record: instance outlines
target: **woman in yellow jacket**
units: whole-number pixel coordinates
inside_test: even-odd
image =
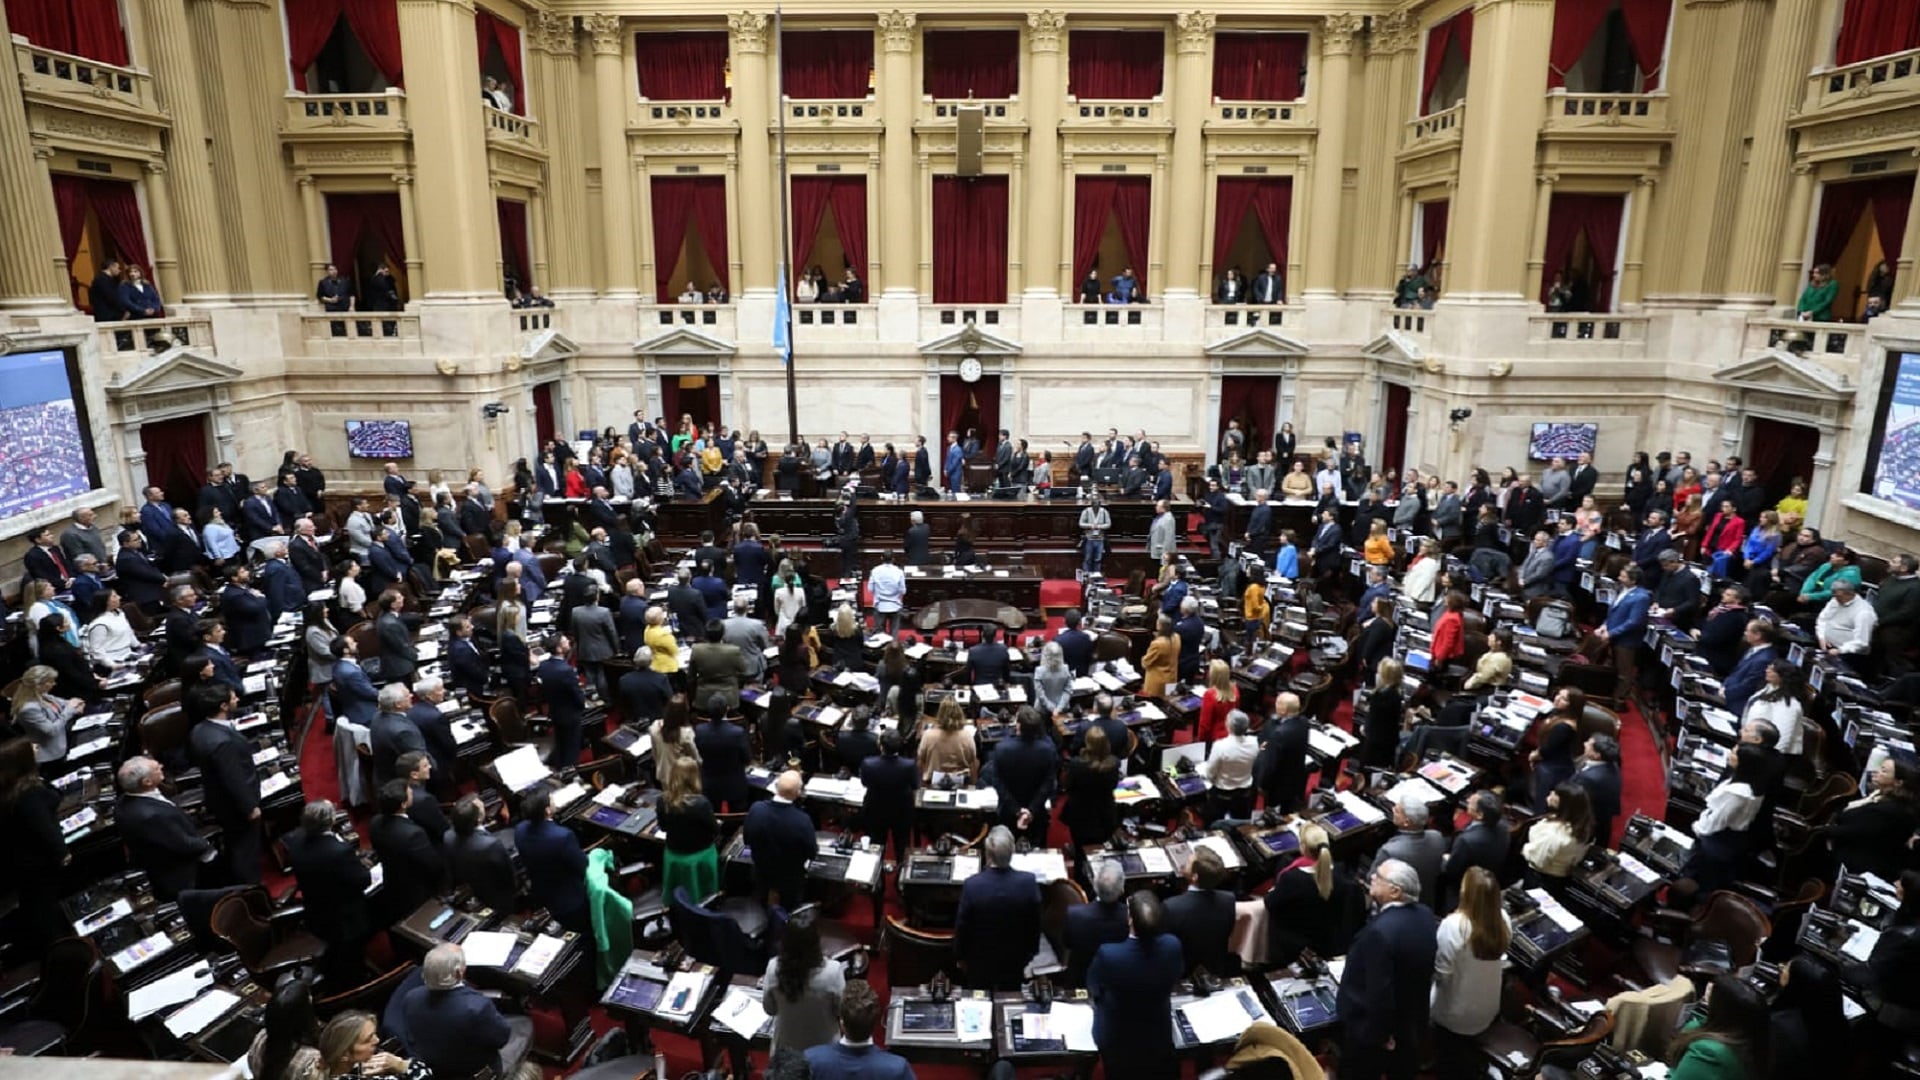
[[[1393,564],[1394,552],[1392,543],[1387,536],[1387,522],[1381,519],[1374,519],[1371,524],[1369,534],[1364,544],[1364,559],[1369,565],[1385,567],[1389,567]]]
[[[1177,680],[1180,645],[1175,635],[1172,618],[1163,614],[1158,616],[1154,637],[1143,659],[1143,695],[1151,698],[1163,695],[1167,687]]]
[[[1268,636],[1268,628],[1271,615],[1271,606],[1267,598],[1264,567],[1256,563],[1250,570],[1249,581],[1243,593],[1243,613],[1246,642],[1250,648],[1256,641],[1265,641]]]
[[[679,646],[671,630],[666,623],[666,610],[659,607],[652,607],[647,610],[643,642],[651,653],[651,671],[672,675],[680,671]]]

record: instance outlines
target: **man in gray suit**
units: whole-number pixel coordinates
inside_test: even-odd
[[[1272,461],[1272,455],[1270,451],[1263,450],[1258,453],[1255,463],[1245,469],[1245,485],[1247,491],[1268,490],[1277,490],[1279,479]]]
[[[1432,523],[1439,539],[1444,542],[1457,540],[1462,536],[1463,506],[1456,482],[1446,481],[1442,487],[1441,493],[1432,513]]]
[[[355,497],[352,502],[352,510],[347,519],[344,528],[347,535],[348,547],[352,557],[364,564],[368,559],[376,522],[369,510],[367,500],[363,497]]]
[[[1398,833],[1381,847],[1371,869],[1376,872],[1387,862],[1396,860],[1411,866],[1419,876],[1421,887],[1419,901],[1430,906],[1437,900],[1437,885],[1447,850],[1446,842],[1437,831],[1427,828],[1429,805],[1414,794],[1402,794],[1396,804],[1393,817]]]
[[[1000,429],[994,458],[996,483],[1003,485],[1010,484],[1013,472],[1014,448],[1009,429]]]
[[[724,640],[725,629],[723,621],[713,620],[706,624],[704,641],[692,646],[688,666],[696,700],[705,703],[717,695],[725,700],[729,709],[738,708],[741,687],[747,668],[742,649]]]
[[[575,657],[601,701],[609,701],[603,666],[604,662],[623,653],[611,611],[600,603],[601,591],[597,583],[589,587],[583,602],[574,607],[570,614],[571,636],[576,644]]]
[[[1149,539],[1149,555],[1152,562],[1157,566],[1165,555],[1175,550],[1176,544],[1176,527],[1175,518],[1166,499],[1155,503],[1156,514],[1150,526]]]
[[[765,674],[765,651],[771,644],[765,623],[752,616],[754,601],[752,597],[737,595],[732,598],[732,615],[723,621],[723,641],[738,648],[742,655],[746,673],[744,677],[747,682],[758,682]]]

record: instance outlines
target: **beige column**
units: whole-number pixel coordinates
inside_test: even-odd
[[[1806,221],[1789,219],[1783,213],[1789,198],[1792,137],[1785,123],[1805,97],[1810,44],[1821,5],[1820,0],[1775,0],[1755,103],[1757,115],[1735,206],[1737,224],[1733,232],[1726,287],[1729,300],[1766,305],[1772,302],[1766,253],[1778,249],[1784,236],[1806,230]]]
[[[880,283],[884,292],[910,298],[917,293],[917,243],[920,200],[915,181],[913,120],[919,96],[912,81],[915,15],[895,9],[881,14],[878,20],[883,49],[878,84],[884,128],[880,169],[881,199],[877,206],[880,232]]]
[[[1312,210],[1307,230],[1306,286],[1302,296],[1330,297],[1336,293],[1340,279],[1339,256],[1342,216],[1341,209],[1345,167],[1348,118],[1348,93],[1351,80],[1350,61],[1356,35],[1364,28],[1364,17],[1350,13],[1337,13],[1324,18],[1321,35],[1321,62],[1315,85],[1318,92],[1316,136],[1310,198]]]
[[[573,16],[542,11],[532,13],[530,25],[540,94],[535,101],[546,136],[549,164],[546,179],[545,220],[536,214],[536,231],[543,229],[553,242],[549,252],[549,264],[535,280],[552,296],[583,296],[591,292],[594,284],[585,178],[586,167],[582,141],[590,137],[582,128],[577,46]]]
[[[1176,61],[1172,91],[1174,133],[1170,162],[1164,280],[1157,290],[1171,299],[1183,294],[1209,296],[1208,284],[1200,279],[1206,209],[1211,200],[1205,185],[1205,143],[1204,128],[1211,99],[1211,71],[1210,58],[1215,16],[1208,11],[1194,11],[1176,15]]]
[[[396,173],[391,178],[396,187],[401,214],[402,238],[407,252],[405,263],[409,300],[422,300],[428,294],[428,282],[424,272],[424,260],[422,254],[422,241],[415,198],[414,176],[407,173]],[[436,276],[441,271],[436,266]]]
[[[1378,301],[1389,298],[1402,261],[1405,234],[1398,226],[1396,216],[1382,208],[1398,205],[1396,152],[1414,90],[1411,78],[1419,31],[1416,18],[1405,11],[1375,17],[1368,34],[1362,127],[1355,133],[1358,141],[1359,183],[1357,202],[1359,210],[1353,217],[1346,263],[1349,291]]]
[[[308,254],[307,263],[309,275],[317,281],[324,274],[326,265],[331,262],[331,253],[328,248],[325,220],[324,200],[313,177],[301,176],[297,181],[301,199]]]
[[[4,9],[0,8],[0,52],[0,310],[45,310],[70,307],[62,246],[45,161],[37,161],[27,122],[19,74]]]
[[[407,64],[409,126],[412,130],[415,190],[431,192],[431,199],[423,204],[416,197],[414,211],[419,244],[408,238],[408,266],[417,258],[434,267],[426,289],[410,281],[412,299],[498,299],[501,291],[495,263],[499,246],[479,94],[474,18],[471,5],[451,0],[398,0],[399,27]]]
[[[1029,137],[1025,175],[1029,182],[1024,235],[1026,293],[1033,295],[1059,295],[1062,278],[1062,222],[1072,220],[1065,203],[1059,136],[1064,88],[1061,66],[1061,46],[1066,27],[1066,15],[1058,11],[1042,10],[1028,14],[1029,74],[1024,94],[1028,111]]]
[[[530,193],[528,200],[529,241],[531,249],[530,256],[533,262],[533,281],[541,284],[543,291],[550,274],[550,268],[547,221],[548,200],[537,190]]]
[[[1777,267],[1774,280],[1772,304],[1790,306],[1795,304],[1805,278],[1804,265],[1815,185],[1814,170],[1812,164],[1802,163],[1793,166],[1790,194],[1785,212],[1786,226],[1779,230]]]
[[[637,239],[633,210],[633,162],[627,134],[627,101],[637,92],[630,80],[630,68],[626,60],[621,16],[613,14],[582,15],[581,26],[591,34],[594,57],[597,133],[601,188],[601,222],[604,238],[606,263],[602,285],[607,297],[629,299],[639,296],[637,269]]]
[[[149,36],[145,50],[153,67],[156,95],[172,121],[167,138],[169,168],[164,176],[177,221],[180,289],[166,300],[187,303],[224,296],[230,291],[213,170],[207,153],[209,130],[204,115],[197,75],[206,62],[197,49],[184,0],[145,0],[143,11]]]
[[[733,195],[739,208],[739,257],[742,264],[741,275],[748,290],[769,293],[773,292],[781,252],[791,243],[789,238],[778,233],[778,210],[783,193],[778,190],[771,147],[772,107],[782,104],[774,102],[768,59],[769,16],[756,11],[728,15],[733,83],[733,107],[740,126],[738,189]]]
[[[1528,215],[1514,210],[1527,205],[1536,146],[1543,119],[1548,50],[1554,6],[1551,0],[1482,0],[1476,5],[1471,50],[1477,62],[1470,65],[1458,190],[1450,211],[1448,267],[1444,296],[1449,300],[1522,301],[1527,275]]]
[[[1525,296],[1530,299],[1538,298],[1545,283],[1545,258],[1546,240],[1550,222],[1550,212],[1553,188],[1558,179],[1557,174],[1548,172],[1537,175],[1537,187],[1534,197],[1527,280]]]
[[[143,164],[146,175],[145,191],[154,244],[152,274],[163,299],[183,295],[184,287],[179,268],[179,240],[175,224],[171,194],[166,183],[167,165],[163,162],[150,161]]]
[[[1644,297],[1644,271],[1646,240],[1657,178],[1650,176],[1641,176],[1628,199],[1628,227],[1620,281],[1614,292],[1616,307],[1640,307]]]
[[[1920,272],[1915,272],[1920,266],[1920,213],[1910,209],[1903,236],[1902,256],[1895,268],[1895,305],[1911,308],[1920,305]],[[1920,207],[1920,170],[1915,173],[1915,199],[1911,206]],[[1915,156],[1920,158],[1920,149],[1916,149]]]

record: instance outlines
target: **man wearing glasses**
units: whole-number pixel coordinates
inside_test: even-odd
[[[1336,1003],[1345,1030],[1340,1075],[1353,1080],[1412,1080],[1418,1065],[1420,1040],[1428,1025],[1429,993],[1436,952],[1437,919],[1432,910],[1420,902],[1421,880],[1413,866],[1393,858],[1376,865],[1368,882],[1368,894],[1376,913],[1351,944]]]

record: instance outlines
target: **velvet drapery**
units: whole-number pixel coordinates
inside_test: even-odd
[[[927,30],[923,37],[924,60],[923,92],[936,99],[955,100],[977,99],[990,100],[1011,98],[1019,91],[1019,32],[1012,30],[943,30]]]
[[[790,99],[859,99],[868,96],[874,54],[873,32],[866,30],[788,30],[783,33],[780,48],[782,91]]]
[[[1070,32],[1068,66],[1069,94],[1080,100],[1135,100],[1150,99],[1161,94],[1165,56],[1165,37],[1161,31],[1075,29]]]
[[[1292,180],[1283,178],[1222,177],[1218,180],[1213,256],[1213,266],[1216,277],[1224,274],[1233,243],[1249,210],[1254,211],[1271,259],[1284,270],[1288,262]],[[1265,267],[1240,267],[1249,282]]]
[[[1578,238],[1584,234],[1599,274],[1592,287],[1589,310],[1611,311],[1611,292],[1625,201],[1620,195],[1557,193],[1552,195],[1545,249],[1545,266],[1539,299],[1544,305],[1555,272],[1567,270]]]
[[[726,84],[726,70],[729,57],[728,37],[724,31],[698,31],[694,32],[641,32],[634,37],[640,95],[654,101],[701,101],[730,100],[730,90]]]
[[[1294,101],[1304,96],[1306,55],[1309,39],[1307,34],[1259,32],[1223,33],[1215,34],[1212,95],[1218,101]]]
[[[934,303],[1005,303],[1007,299],[1009,212],[1009,184],[1006,176],[935,176],[932,184],[933,264]]]
[[[650,182],[656,258],[655,267],[658,303],[674,303],[678,298],[671,292],[671,277],[677,257],[690,227],[698,227],[708,259],[721,284],[731,292],[726,214],[726,190],[724,177],[657,177]]]
[[[1074,263],[1076,280],[1095,265],[1101,240],[1110,217],[1117,221],[1129,264],[1133,268],[1140,296],[1145,297],[1147,288],[1146,272],[1150,223],[1151,181],[1145,177],[1083,175],[1075,178]]]

